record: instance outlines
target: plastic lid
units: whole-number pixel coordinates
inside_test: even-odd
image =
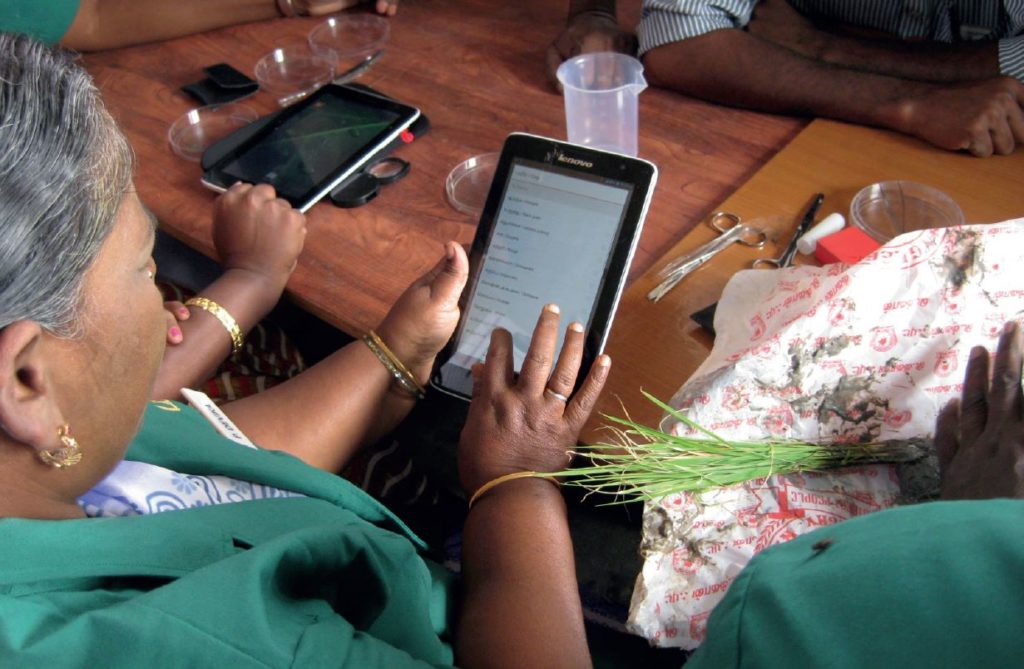
[[[334,60],[328,56],[315,52],[305,42],[275,49],[261,58],[254,68],[255,77],[261,89],[277,97],[280,104],[286,106],[304,97],[331,81],[334,75]]]
[[[446,195],[451,206],[460,212],[477,217],[482,213],[495,171],[500,154],[496,152],[478,155],[464,161],[451,170],[446,180]]]
[[[335,60],[335,72],[343,72],[355,61],[361,60],[383,49],[389,38],[390,26],[389,21],[381,16],[368,15],[344,15],[332,16],[323,21],[311,30],[308,36],[308,42],[311,49]]]
[[[930,186],[908,181],[884,181],[865,187],[856,195],[851,203],[850,214],[851,223],[878,241],[884,243],[905,232],[917,230],[958,226],[964,224],[964,216],[958,205],[946,194]]]
[[[172,150],[181,157],[193,161],[199,161],[203,153],[209,146],[242,127],[258,120],[258,114],[251,108],[241,104],[231,103],[223,105],[200,107],[189,111],[180,117],[170,126],[168,137]]]

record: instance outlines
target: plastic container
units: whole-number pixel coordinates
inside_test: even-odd
[[[208,147],[236,130],[257,120],[259,116],[252,108],[241,104],[231,103],[222,105],[201,107],[191,110],[180,117],[169,127],[168,139],[174,153],[183,158],[193,161],[199,161]]]
[[[342,73],[358,65],[375,54],[383,50],[390,36],[390,22],[383,17],[372,15],[332,16],[324,20],[311,30],[308,36],[308,42],[312,51],[333,60],[335,73]]]
[[[610,52],[601,52],[581,55],[563,62],[557,71],[557,76],[563,87],[566,113],[567,135],[569,142],[633,156],[638,154],[638,96],[647,86],[640,61],[628,55]]]
[[[308,44],[301,43],[275,49],[260,59],[254,69],[255,78],[263,90],[275,96],[282,107],[287,106],[307,96],[333,79],[335,61],[329,56],[314,52]]]
[[[851,201],[850,216],[851,223],[879,242],[884,243],[905,232],[924,229],[958,226],[964,224],[964,216],[959,206],[946,194],[930,186],[910,181],[883,181],[863,188]]]
[[[449,204],[458,211],[478,218],[483,211],[500,155],[496,152],[472,157],[464,161],[451,170],[446,180],[446,193]]]

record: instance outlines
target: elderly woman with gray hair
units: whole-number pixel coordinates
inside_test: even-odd
[[[558,309],[552,305],[543,310],[521,375],[511,375],[511,336],[498,329],[492,339],[460,445],[460,477],[465,491],[476,498],[464,524],[462,594],[456,617],[450,604],[451,576],[422,556],[422,543],[384,507],[334,474],[361,445],[390,430],[411,408],[438,352],[458,321],[458,298],[467,277],[467,259],[460,245],[450,242],[436,267],[409,287],[366,343],[355,342],[289,382],[222,408],[235,427],[221,432],[186,405],[147,401],[165,345],[164,316],[150,256],[154,230],[132,189],[132,151],[102,106],[87,74],[66,55],[23,37],[0,34],[0,547],[0,666],[371,666],[448,665],[576,666],[589,664],[563,501],[556,486],[530,473],[560,469],[604,382],[610,361],[602,357],[567,404],[543,392],[547,385],[569,395],[579,367],[583,328],[571,324],[557,362]]]

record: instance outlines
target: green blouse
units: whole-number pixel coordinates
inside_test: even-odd
[[[345,480],[309,466],[286,454],[243,447],[220,436],[200,415],[182,404],[152,403],[127,457],[191,474],[219,474],[302,493],[308,497],[249,501],[134,517],[49,521],[0,519],[0,666],[210,667],[374,667],[449,666],[454,658],[447,640],[450,575],[419,555],[420,541],[384,507]]]
[[[53,44],[59,41],[69,29],[79,8],[80,0],[3,0],[0,4],[0,30],[26,34],[48,44]]]

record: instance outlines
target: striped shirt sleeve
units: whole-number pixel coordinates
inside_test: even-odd
[[[640,56],[653,48],[717,30],[743,27],[749,22],[756,0],[644,0],[641,20],[637,30]]]
[[[1000,40],[998,44],[998,55],[1000,71],[1003,75],[1014,77],[1024,83],[1024,35],[1014,37]]]

